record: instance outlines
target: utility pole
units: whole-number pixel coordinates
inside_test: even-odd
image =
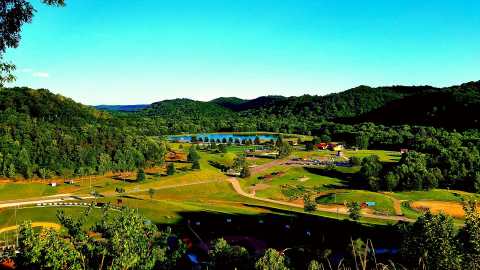
[[[16,235],[16,244],[15,248],[18,248],[19,242],[18,231],[17,216],[17,207],[19,206],[15,206],[14,211],[15,215],[15,219]]]
[[[336,191],[334,194],[334,202],[336,206],[337,218],[338,220],[339,214],[339,209],[336,198]]]

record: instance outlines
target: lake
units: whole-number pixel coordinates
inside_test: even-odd
[[[249,140],[254,141],[257,136],[262,141],[268,141],[272,140],[276,141],[279,135],[275,134],[270,134],[260,133],[256,134],[254,133],[248,134],[222,133],[201,133],[194,135],[174,135],[168,136],[168,139],[172,141],[184,141],[191,142],[193,137],[197,137],[197,140],[201,140],[206,141],[206,137],[210,141],[221,142],[225,139],[228,143],[228,141],[233,142],[238,141],[242,142],[244,140]]]

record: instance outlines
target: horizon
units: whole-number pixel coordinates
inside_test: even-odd
[[[479,80],[480,20],[475,13],[480,3],[465,1],[447,3],[406,1],[401,3],[370,2],[365,4],[350,1],[334,2],[285,1],[280,4],[271,0],[252,5],[247,0],[231,3],[215,0],[201,2],[187,1],[171,3],[143,0],[131,6],[111,0],[68,1],[66,8],[54,8],[42,6],[35,0],[34,5],[38,11],[32,22],[23,28],[20,46],[7,52],[6,59],[15,61],[17,81],[7,86],[24,86],[47,89],[88,105],[137,105],[178,98],[207,101],[220,97],[235,97],[247,99],[270,95],[295,96],[306,95],[324,95],[344,91],[360,85],[375,87],[393,85],[430,85],[436,87],[444,87]]]

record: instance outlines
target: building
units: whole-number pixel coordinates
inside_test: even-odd
[[[329,143],[327,148],[330,150],[335,151],[339,151],[344,150],[344,145],[339,143]]]
[[[316,144],[315,147],[320,150],[325,150],[327,149],[329,145],[326,143],[318,143],[320,144]]]
[[[237,171],[233,169],[229,169],[228,171],[227,169],[226,175],[235,177],[239,177],[241,175],[240,172]]]

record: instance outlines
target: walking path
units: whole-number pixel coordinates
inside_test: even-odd
[[[241,187],[237,178],[232,177],[228,179],[234,189],[239,195],[260,201],[277,204],[292,207],[299,208],[303,209],[303,205],[293,203],[289,202],[270,199],[266,198],[256,197],[255,195],[245,192]],[[372,214],[368,213],[365,213],[361,216],[365,217],[385,220],[400,221],[414,222],[415,220],[400,216],[389,216]],[[317,210],[331,213],[348,214],[348,212],[343,208],[336,209],[336,208],[329,207],[317,205]]]
[[[5,208],[17,207],[21,206],[38,204],[49,203],[54,203],[66,201],[79,200],[89,199],[95,197],[88,195],[84,195],[62,194],[57,194],[57,195],[41,197],[25,199],[23,200],[17,200],[1,201],[0,204],[0,209]]]

